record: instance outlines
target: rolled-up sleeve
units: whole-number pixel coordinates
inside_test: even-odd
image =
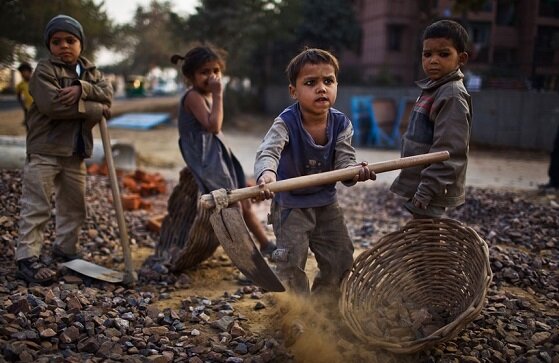
[[[277,173],[277,170],[282,152],[285,146],[289,141],[289,135],[287,127],[282,119],[278,117],[274,121],[274,122],[261,143],[257,150],[254,168],[254,175],[257,181],[263,173],[268,170]]]
[[[342,169],[356,164],[355,150],[351,144],[352,139],[353,135],[353,128],[350,122],[347,127],[339,134],[336,141],[335,152],[335,169]]]

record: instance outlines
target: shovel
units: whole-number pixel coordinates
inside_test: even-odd
[[[133,268],[131,253],[127,229],[124,217],[123,209],[116,172],[113,161],[111,144],[106,121],[104,117],[100,121],[99,125],[105,156],[105,160],[107,164],[114,205],[116,213],[119,230],[121,244],[123,251],[125,266],[125,271],[124,273],[108,269],[103,267],[81,259],[76,259],[62,264],[68,268],[87,276],[104,281],[115,283],[121,282],[127,285],[133,285],[136,280],[136,275]]]
[[[236,208],[226,208],[231,204],[246,199],[257,197],[262,190],[258,185],[229,191],[223,189],[219,189],[200,197],[201,205],[206,208],[215,210],[210,217],[211,224],[224,250],[240,271],[257,285],[269,291],[278,292],[285,291],[285,288],[277,276],[271,269],[257,248],[243,219],[240,209]],[[266,184],[266,188],[272,192],[282,192],[328,184],[351,179],[355,176],[362,167],[361,165],[353,167],[277,181],[272,183]],[[449,153],[445,151],[437,152],[374,163],[368,165],[369,170],[374,171],[376,174],[389,171],[439,162],[449,159]]]

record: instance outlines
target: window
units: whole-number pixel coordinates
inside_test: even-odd
[[[498,0],[497,5],[496,24],[504,26],[511,26],[515,25],[516,19],[516,12],[515,1],[511,0]]]
[[[540,26],[538,28],[535,46],[535,54],[534,61],[539,65],[552,65],[553,63],[555,53],[559,48],[559,29],[551,27]]]
[[[494,52],[494,64],[500,66],[515,66],[517,63],[516,50],[511,48],[495,47]]]
[[[472,45],[472,49],[470,49],[470,60],[473,62],[487,62],[489,58],[489,46],[491,30],[491,23],[475,22],[471,22],[469,25],[471,39]]]
[[[387,51],[393,51],[397,52],[401,51],[402,45],[403,29],[403,25],[388,25],[387,32]]]
[[[559,0],[540,0],[539,3],[539,16],[544,17],[559,18]]]
[[[482,7],[482,11],[487,12],[491,12],[493,9],[493,1],[491,0],[486,0]]]

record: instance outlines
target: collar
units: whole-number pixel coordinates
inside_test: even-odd
[[[82,73],[96,68],[96,66],[86,58],[82,56],[81,55],[78,59],[77,63],[80,66]],[[52,63],[75,71],[75,65],[70,65],[60,60],[59,58],[55,57],[51,54],[49,57],[50,62]]]
[[[436,88],[445,83],[452,81],[459,80],[464,78],[464,74],[462,73],[460,69],[458,69],[452,72],[451,72],[440,79],[435,81],[433,81],[428,78],[423,79],[415,82],[417,86],[423,90],[428,90]]]

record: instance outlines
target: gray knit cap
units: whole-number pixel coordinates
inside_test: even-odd
[[[65,15],[57,15],[49,21],[45,28],[44,33],[44,38],[46,46],[50,49],[49,44],[50,39],[53,34],[59,31],[63,31],[72,34],[80,39],[81,47],[82,51],[84,49],[85,37],[82,26],[77,20],[69,16]]]

